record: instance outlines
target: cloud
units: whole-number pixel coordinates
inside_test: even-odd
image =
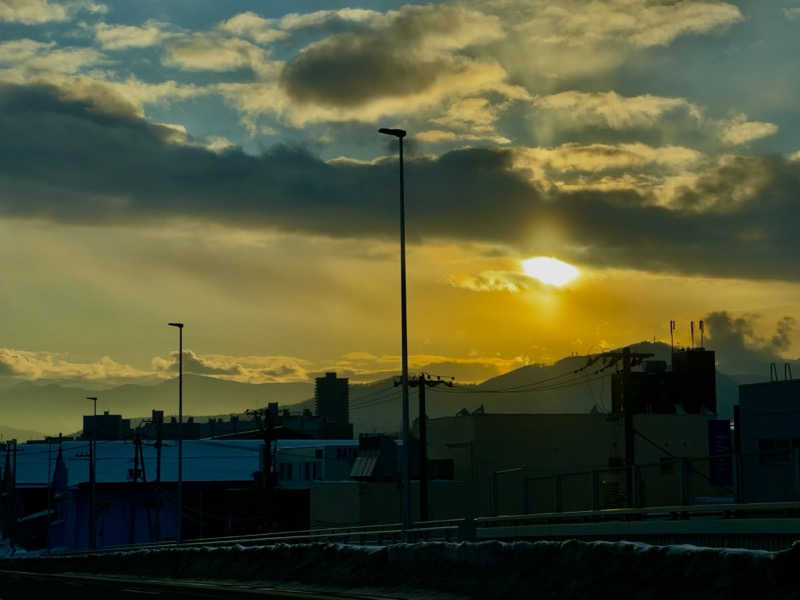
[[[598,125],[618,129],[656,126],[665,114],[681,110],[687,113],[697,120],[701,117],[700,108],[682,98],[673,98],[648,95],[624,97],[614,92],[585,92],[572,90],[535,98],[531,103],[537,111],[551,114],[543,116],[539,115],[535,118],[556,118],[568,124],[577,124],[581,126]]]
[[[434,376],[440,376],[444,378],[454,377],[458,383],[479,383],[496,376],[521,367],[532,362],[526,357],[485,356],[476,351],[466,357],[432,354],[409,354],[409,369],[414,372],[423,371]],[[325,368],[309,372],[311,378],[324,375],[325,372],[336,371],[338,376],[350,378],[351,382],[372,382],[396,376],[400,373],[401,357],[398,355],[377,355],[361,352],[351,352],[336,360],[326,363]]]
[[[523,89],[509,84],[505,70],[494,60],[478,60],[462,51],[500,39],[504,33],[498,17],[455,5],[430,6],[409,6],[387,13],[383,18],[368,20],[370,26],[357,31],[330,36],[308,46],[287,64],[281,76],[281,88],[291,102],[305,106],[308,120],[375,119],[382,115],[400,112],[404,114],[437,105],[449,98],[490,91],[513,97],[527,96]]]
[[[788,7],[783,9],[783,13],[786,19],[792,21],[800,19],[800,7]]]
[[[752,141],[773,135],[778,132],[778,126],[772,123],[753,121],[747,121],[746,115],[740,115],[724,124],[721,134],[721,139],[723,143],[733,146],[746,144]]]
[[[532,84],[563,89],[565,82],[585,78],[595,78],[616,68],[626,61],[650,48],[670,45],[681,36],[705,34],[726,29],[744,18],[739,8],[729,3],[714,1],[652,2],[648,0],[563,0],[558,2],[518,0],[483,0],[474,4],[512,24],[506,37],[495,45],[494,52],[513,74]]]
[[[153,46],[161,43],[168,34],[165,32],[166,24],[150,20],[142,26],[120,25],[111,25],[101,22],[96,24],[94,28],[95,38],[101,47],[105,50],[121,50],[131,48]]]
[[[234,356],[214,354],[200,355],[187,349],[183,354],[183,371],[187,373],[210,376],[246,383],[296,382],[308,380],[308,362],[294,357],[272,356]],[[156,357],[151,361],[155,372],[168,376],[178,371],[178,352],[173,352],[166,358]]]
[[[221,30],[236,36],[247,38],[259,44],[267,44],[288,37],[287,33],[274,27],[275,20],[263,18],[253,12],[250,11],[238,14],[220,23],[217,27]]]
[[[412,139],[425,143],[443,143],[464,142],[487,141],[497,144],[510,144],[511,140],[502,136],[489,134],[485,135],[478,135],[433,129],[420,132],[414,135]]]
[[[711,313],[704,318],[708,333],[708,340],[706,346],[716,351],[721,370],[734,373],[760,373],[766,377],[770,363],[785,361],[782,353],[790,348],[797,323],[795,319],[787,315],[777,322],[775,332],[766,339],[757,333],[757,323],[760,319],[760,315],[748,314],[736,317],[725,311]]]
[[[582,171],[593,172],[617,169],[629,169],[652,164],[670,168],[682,169],[703,159],[702,153],[690,148],[675,146],[653,147],[640,143],[618,144],[591,144],[567,143],[554,148],[529,148],[516,150],[516,165],[520,168],[531,168],[535,173],[547,169],[559,171]]]
[[[6,348],[0,348],[0,376],[12,376],[16,378],[31,380],[48,379],[105,380],[122,380],[147,376],[149,373],[124,364],[119,363],[106,356],[93,363],[73,362],[68,355],[45,352],[26,351]]]
[[[540,287],[538,282],[532,278],[522,273],[501,271],[486,271],[476,275],[454,275],[449,278],[449,283],[451,286],[477,292],[485,292],[502,291],[516,293]]]
[[[172,37],[165,45],[165,53],[163,61],[165,65],[191,71],[214,71],[221,72],[249,68],[260,77],[275,78],[279,72],[283,62],[271,60],[268,51],[246,40],[210,33],[200,33],[183,36]]]
[[[278,146],[256,157],[235,148],[219,154],[195,145],[174,143],[175,129],[148,122],[107,94],[77,99],[49,86],[0,86],[0,213],[6,218],[31,218],[72,223],[96,224],[164,221],[176,218],[254,228],[302,232],[339,237],[382,237],[395,235],[395,204],[374,201],[387,195],[396,179],[396,160],[388,158],[370,162],[346,161],[326,162],[301,150]],[[799,279],[800,268],[786,249],[795,243],[799,215],[795,208],[800,172],[798,165],[781,157],[726,156],[673,186],[669,207],[661,206],[653,190],[635,187],[605,191],[575,184],[568,189],[538,181],[520,158],[537,152],[533,149],[462,149],[435,156],[422,156],[407,160],[410,219],[414,239],[449,239],[510,244],[520,253],[542,253],[580,264],[735,277]],[[691,158],[689,150],[638,147],[570,148],[543,156],[559,168],[603,169],[645,162],[667,170],[677,168]]]
[[[83,47],[68,47],[60,48],[56,46],[55,42],[41,42],[30,39],[17,39],[0,43],[0,68],[10,71],[4,79],[13,78],[14,74],[21,79],[45,73],[73,74],[85,68],[104,64],[107,60],[100,52],[93,48]]]
[[[77,12],[82,11],[93,13],[104,13],[108,10],[105,5],[87,0],[75,0],[67,2],[59,2],[51,0],[0,0],[0,22],[21,23],[27,25],[37,25],[50,22],[66,21],[72,18]]]

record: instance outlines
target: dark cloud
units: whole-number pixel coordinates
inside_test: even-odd
[[[287,376],[295,375],[299,373],[298,369],[294,367],[287,365],[283,365],[277,368],[263,369],[260,372],[261,374],[269,378],[283,378]]]
[[[282,84],[291,98],[300,102],[318,103],[333,106],[356,106],[376,98],[403,96],[422,91],[430,87],[447,67],[442,61],[414,61],[408,53],[398,48],[394,48],[373,37],[364,38],[348,33],[314,45],[288,64],[282,74]]]
[[[707,347],[716,351],[716,356],[720,363],[720,369],[726,372],[761,374],[766,378],[770,363],[781,363],[786,360],[779,355],[791,346],[791,338],[797,322],[791,317],[784,317],[777,322],[775,334],[766,340],[756,333],[755,323],[758,318],[757,314],[734,317],[725,311],[711,313],[704,318],[708,333]]]
[[[229,366],[224,366],[216,365],[212,362],[196,354],[192,351],[183,351],[183,368],[184,372],[204,375],[238,375],[242,374],[242,369],[239,365]],[[173,352],[171,358],[171,362],[163,367],[167,370],[178,372],[179,367],[178,356],[178,352]]]
[[[7,376],[14,376],[19,374],[14,367],[10,364],[4,361],[0,360],[0,377]]]
[[[114,101],[70,98],[53,86],[0,86],[0,216],[34,218],[81,224],[126,223],[187,217],[245,227],[265,227],[335,236],[395,238],[397,225],[396,162],[360,163],[353,161],[324,162],[304,151],[280,146],[254,157],[235,149],[218,154],[197,146],[175,142],[175,130],[151,123],[115,106]],[[794,259],[798,246],[800,166],[777,156],[729,161],[705,174],[698,184],[678,191],[679,211],[653,205],[644,192],[633,189],[618,191],[545,191],[530,181],[527,173],[516,168],[514,150],[462,149],[435,158],[421,157],[407,161],[408,232],[412,240],[433,237],[501,243],[522,252],[543,253],[586,264],[735,277],[800,279],[800,264]]]
[[[309,46],[285,66],[280,83],[294,101],[333,107],[355,107],[381,98],[393,98],[423,94],[442,78],[467,73],[470,60],[465,56],[458,56],[457,52],[468,46],[497,38],[501,33],[498,19],[464,7],[445,5],[434,6],[407,6],[367,25],[361,23],[360,30],[331,36]]]

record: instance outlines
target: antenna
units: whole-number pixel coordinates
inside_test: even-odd
[[[674,352],[674,337],[675,325],[676,325],[674,320],[670,320],[669,324],[670,332],[670,339],[671,351]]]
[[[704,321],[700,319],[699,323],[700,337],[700,347],[703,348],[704,346]]]
[[[690,321],[690,325],[691,345],[692,350],[694,347],[694,321]]]

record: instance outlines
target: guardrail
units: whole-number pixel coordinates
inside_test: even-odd
[[[376,545],[422,541],[459,541],[477,539],[509,539],[604,535],[629,533],[636,536],[661,535],[667,532],[700,534],[705,529],[710,533],[735,533],[741,535],[753,535],[761,532],[767,535],[783,532],[787,535],[800,535],[800,502],[778,502],[774,503],[685,505],[625,509],[613,509],[492,516],[420,522],[405,532],[400,523],[393,523],[230,536],[188,540],[179,545],[174,541],[105,547],[101,549],[52,553],[59,556],[72,556],[138,550],[229,546],[233,545],[252,546],[283,543],[290,544],[318,542],[333,542]],[[684,522],[692,520],[705,522],[686,526],[630,526],[631,523],[652,523]],[[710,524],[711,520],[724,520],[728,525]]]

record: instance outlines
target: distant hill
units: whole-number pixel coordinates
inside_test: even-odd
[[[464,407],[471,412],[483,405],[485,412],[502,413],[589,413],[595,406],[601,410],[610,410],[611,396],[609,379],[592,373],[603,364],[597,364],[580,373],[572,373],[587,364],[588,356],[570,356],[562,359],[551,365],[529,365],[490,379],[478,385],[456,385],[452,388],[440,386],[428,390],[427,409],[429,417],[453,416]],[[389,379],[366,385],[350,385],[351,416],[356,432],[400,431],[402,412],[400,390]],[[730,376],[717,371],[717,391],[718,413],[721,418],[731,418],[733,405],[738,402],[738,383]],[[655,354],[653,359],[670,361],[670,346],[660,343],[643,342],[632,346],[633,351]],[[418,415],[417,389],[410,389],[410,411],[412,422]],[[535,391],[524,388],[540,381]],[[603,372],[611,375],[614,367]],[[304,406],[313,408],[310,403]]]
[[[1,426],[0,427],[0,441],[5,441],[15,439],[19,442],[25,442],[29,440],[42,439],[45,435],[40,432]]]
[[[0,389],[0,419],[3,426],[17,428],[30,428],[50,434],[74,432],[82,429],[82,415],[91,414],[92,403],[84,398],[88,395],[98,396],[98,413],[104,410],[127,417],[148,417],[153,409],[164,410],[167,416],[177,414],[178,396],[177,379],[172,379],[149,385],[128,384],[100,391],[56,384],[32,382],[21,382]],[[264,407],[268,402],[278,402],[282,405],[294,404],[313,396],[313,383],[282,383],[248,384],[195,375],[184,375],[183,406],[185,415],[238,414],[248,409]]]
[[[428,414],[432,417],[454,415],[463,408],[473,411],[482,405],[487,412],[504,413],[587,413],[593,409],[608,410],[611,404],[609,378],[600,378],[592,373],[601,363],[578,373],[572,373],[587,364],[588,356],[569,356],[549,365],[528,365],[476,385],[441,386],[430,389],[428,395]],[[51,434],[75,432],[82,428],[82,415],[89,414],[92,404],[83,398],[87,395],[98,395],[98,411],[107,410],[134,419],[149,416],[152,409],[164,410],[167,417],[177,413],[177,381],[173,379],[152,384],[128,384],[100,391],[52,383],[23,382],[0,388],[0,413],[4,427],[31,428]],[[184,375],[184,414],[199,418],[210,415],[240,414],[248,409],[264,407],[268,402],[277,402],[297,413],[306,408],[313,410],[313,382],[248,384],[195,375]],[[398,432],[401,428],[401,391],[389,378],[367,384],[350,384],[351,419],[356,432]],[[723,419],[732,416],[732,406],[738,401],[738,383],[764,379],[753,375],[732,376],[717,372],[718,413]],[[670,348],[666,344],[643,342],[632,346],[634,351],[652,353],[655,359],[670,361]],[[411,389],[410,413],[412,421],[418,416],[416,389]]]

